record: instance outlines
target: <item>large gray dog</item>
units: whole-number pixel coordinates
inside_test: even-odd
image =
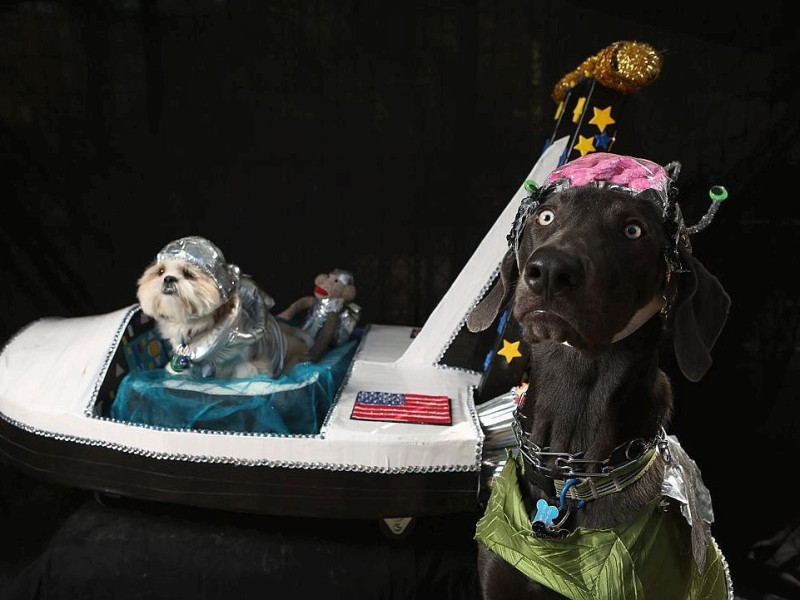
[[[712,208],[695,227],[686,227],[675,197],[679,163],[662,166],[634,157],[598,152],[572,161],[557,169],[521,204],[495,286],[467,317],[471,331],[486,330],[509,305],[531,353],[527,392],[514,413],[518,447],[494,481],[487,509],[478,526],[480,586],[485,600],[514,598],[633,599],[729,598],[733,596],[727,564],[709,530],[714,515],[697,467],[667,430],[674,405],[670,380],[658,363],[664,335],[672,336],[677,364],[688,381],[700,381],[712,364],[710,353],[727,319],[730,299],[718,280],[693,256],[688,236],[707,226],[727,192],[712,187]]]

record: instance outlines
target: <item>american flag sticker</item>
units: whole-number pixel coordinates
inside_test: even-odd
[[[350,419],[361,420],[395,422],[421,424],[452,425],[451,405],[450,398],[442,395],[427,395],[408,393],[396,393],[365,391],[358,391]]]

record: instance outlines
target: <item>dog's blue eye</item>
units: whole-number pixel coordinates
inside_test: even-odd
[[[548,225],[554,221],[554,212],[548,209],[543,209],[536,217],[536,222],[540,225],[544,226]]]
[[[642,234],[642,229],[640,225],[634,223],[630,223],[625,226],[624,232],[627,238],[631,239],[635,239],[639,238]]]

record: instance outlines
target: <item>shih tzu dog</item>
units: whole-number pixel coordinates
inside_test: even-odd
[[[246,378],[262,373],[274,378],[290,372],[296,363],[307,360],[308,347],[296,329],[278,321],[270,313],[275,301],[234,264],[228,264],[219,248],[204,237],[188,236],[171,242],[164,247],[137,281],[137,297],[143,312],[155,320],[159,334],[170,346],[172,357],[166,368],[174,373],[190,373],[201,377]]]

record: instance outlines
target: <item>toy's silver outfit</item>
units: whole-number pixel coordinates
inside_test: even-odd
[[[259,356],[259,362],[267,361],[267,376],[278,377],[282,373],[287,343],[277,321],[268,311],[274,306],[274,300],[254,283],[251,278],[242,275],[238,266],[226,263],[220,249],[204,238],[192,236],[171,242],[158,255],[158,260],[178,259],[190,262],[200,267],[214,280],[225,302],[234,297],[233,309],[211,329],[173,349],[173,355],[169,368],[174,372],[178,373],[191,366],[201,377],[216,377],[249,376],[236,369],[243,363]]]

